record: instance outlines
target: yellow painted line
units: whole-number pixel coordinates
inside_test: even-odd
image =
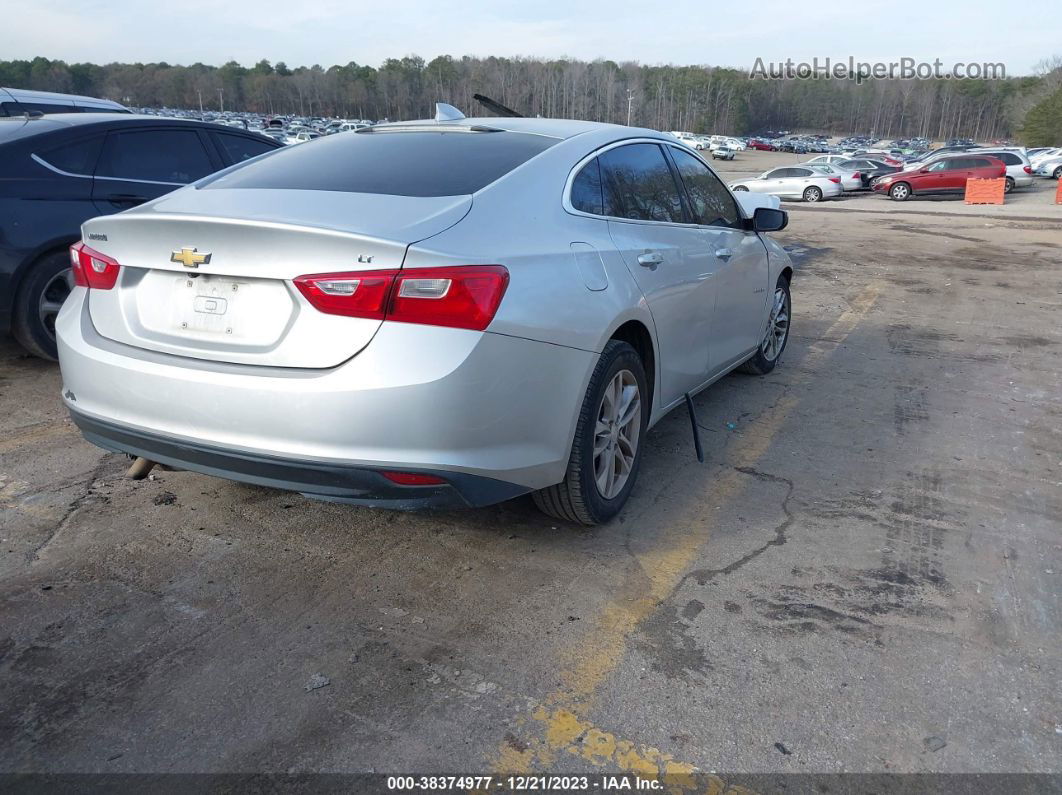
[[[736,469],[754,466],[766,453],[800,398],[791,394],[780,399],[765,415],[743,432],[727,451],[727,466],[692,503],[684,503],[671,517],[666,507],[653,519],[670,529],[652,548],[636,555],[639,567],[595,619],[590,630],[562,657],[559,674],[561,685],[532,714],[533,723],[542,727],[542,739],[503,744],[494,757],[494,768],[500,772],[524,772],[547,768],[568,753],[633,772],[643,767],[659,775],[670,765],[682,764],[654,749],[644,748],[595,729],[577,716],[591,710],[598,688],[624,658],[628,636],[663,602],[680,582],[710,536],[716,509],[739,495],[747,485],[749,477]],[[868,284],[851,302],[848,309],[811,345],[800,362],[801,369],[792,383],[795,387],[817,376],[816,371],[872,309],[885,284],[881,280]]]
[[[540,705],[532,711],[523,728],[528,739],[515,745],[510,742],[504,745],[495,766],[498,771],[510,774],[526,774],[536,769],[565,770],[565,760],[574,759],[649,781],[657,781],[663,785],[662,791],[674,795],[697,793],[754,795],[753,791],[741,786],[728,784],[723,778],[677,760],[671,755],[651,746],[636,744],[595,726],[563,708],[551,710]]]

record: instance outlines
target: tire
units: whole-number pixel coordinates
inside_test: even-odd
[[[591,377],[580,411],[567,470],[562,482],[532,493],[533,501],[540,510],[553,518],[589,526],[606,522],[615,516],[625,504],[637,478],[649,412],[649,391],[642,361],[633,347],[625,342],[611,340],[605,347]],[[636,386],[637,407],[627,407],[635,413],[624,425],[601,421],[611,415],[610,406],[622,410],[630,386]],[[616,474],[614,464],[627,457],[622,452],[633,447],[631,459],[625,466],[626,473]],[[617,379],[622,387],[620,401],[605,398],[615,395]],[[598,474],[613,486],[603,493]],[[621,483],[616,479],[620,474],[624,478]],[[595,447],[601,450],[595,457]],[[608,479],[610,470],[614,477]],[[625,427],[626,436],[620,430]]]
[[[57,360],[57,349],[54,326],[55,316],[73,287],[73,281],[68,252],[63,251],[47,255],[35,262],[22,280],[16,298],[11,332],[22,347],[35,356],[53,361]]]
[[[803,193],[803,200],[806,202],[813,203],[821,201],[823,197],[823,194],[821,189],[815,186],[809,186]]]
[[[765,375],[774,369],[782,354],[788,341],[792,311],[789,281],[784,276],[780,276],[776,285],[772,306],[763,338],[755,355],[741,365],[739,369],[743,372],[756,375]]]
[[[742,191],[747,192],[748,190],[747,186],[739,185],[740,186],[735,186],[733,190],[736,192],[738,191]]]
[[[1008,194],[1014,189],[1015,185],[1013,178],[1009,177],[1006,177],[1004,192]]]
[[[1052,175],[1054,179],[1062,179],[1062,166],[1058,166],[1054,171]]]
[[[895,183],[890,189],[889,194],[890,198],[897,201],[905,201],[911,196],[911,187],[905,182]]]

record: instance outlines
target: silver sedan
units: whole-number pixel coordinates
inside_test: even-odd
[[[466,119],[444,107],[439,120],[385,125],[275,151],[122,214],[88,221],[71,253],[77,285],[56,321],[64,401],[86,438],[107,449],[210,475],[293,490],[315,498],[387,507],[489,504],[530,492],[541,509],[560,519],[590,524],[613,518],[634,488],[648,430],[674,408],[734,368],[765,375],[781,357],[789,334],[791,260],[765,232],[785,227],[786,215],[770,197],[734,196],[696,153],[664,133],[587,122],[535,119]]]
[[[748,191],[773,195],[783,199],[802,200],[808,202],[816,202],[829,198],[834,198],[842,195],[843,189],[840,176],[828,174],[817,167],[805,166],[793,166],[773,169],[757,177],[736,181],[729,185],[736,192]]]

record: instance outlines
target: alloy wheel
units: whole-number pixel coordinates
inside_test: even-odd
[[[782,287],[777,287],[774,294],[774,300],[768,322],[765,336],[761,344],[761,352],[768,361],[774,361],[780,354],[785,344],[789,329],[790,305],[788,294]]]
[[[613,499],[622,491],[630,476],[637,454],[641,424],[640,393],[637,380],[631,371],[625,369],[617,372],[604,391],[598,410],[595,428],[593,453],[595,478],[598,491],[604,499]]]
[[[38,314],[41,322],[48,334],[55,338],[55,322],[60,309],[74,287],[74,278],[72,269],[66,268],[53,276],[46,284],[40,295],[38,303]]]

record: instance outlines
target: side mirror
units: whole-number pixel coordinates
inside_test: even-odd
[[[759,207],[755,209],[753,216],[753,230],[757,232],[771,232],[783,230],[788,225],[788,213],[783,210],[765,207]]]

